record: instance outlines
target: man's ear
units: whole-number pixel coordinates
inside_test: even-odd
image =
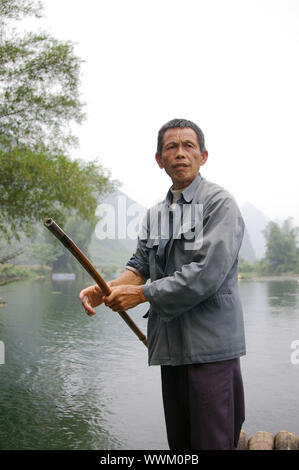
[[[206,162],[208,158],[208,152],[207,150],[203,150],[205,151],[201,153],[200,162],[200,166],[204,165]]]
[[[158,151],[155,155],[155,158],[160,168],[163,169],[164,167],[163,162],[162,164],[162,160],[159,154],[158,155]]]

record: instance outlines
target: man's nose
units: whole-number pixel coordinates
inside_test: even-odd
[[[185,158],[185,152],[183,147],[181,146],[180,145],[177,149],[176,155],[176,159],[180,159]]]

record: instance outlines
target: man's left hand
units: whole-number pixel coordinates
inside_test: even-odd
[[[111,287],[111,292],[109,296],[104,296],[103,300],[106,306],[110,307],[114,311],[118,312],[120,311],[124,311],[134,307],[141,303],[146,302],[147,300],[143,293],[141,286],[129,285],[121,285],[117,286]]]

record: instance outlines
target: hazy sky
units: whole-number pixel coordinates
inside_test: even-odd
[[[170,180],[157,165],[154,158],[158,128],[172,118],[181,117],[193,120],[203,129],[209,154],[208,161],[201,171],[204,177],[223,186],[233,194],[240,205],[249,200],[271,218],[285,218],[292,215],[299,225],[298,193],[299,179],[299,91],[299,0],[120,0],[44,0],[46,19],[37,23],[58,38],[71,40],[76,43],[75,51],[85,62],[82,68],[81,86],[82,98],[86,103],[87,121],[76,130],[81,145],[73,155],[89,160],[98,157],[104,165],[111,170],[113,177],[123,182],[122,190],[146,208],[164,197],[170,185]]]

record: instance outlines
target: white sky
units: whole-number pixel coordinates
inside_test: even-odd
[[[172,118],[181,117],[193,120],[201,127],[205,135],[209,158],[201,172],[206,178],[223,186],[233,194],[240,205],[247,201],[251,202],[272,219],[293,216],[299,225],[298,189],[299,181],[299,118],[299,4],[298,0],[92,0],[44,0],[46,18],[37,24],[59,39],[68,39],[76,43],[75,51],[83,60],[81,83],[82,98],[86,103],[87,120],[76,130],[81,146],[73,155],[88,160],[98,157],[105,166],[111,170],[113,177],[123,182],[122,190],[139,203],[147,207],[164,197],[171,183],[168,177],[158,167],[154,159],[157,132],[161,125]]]

